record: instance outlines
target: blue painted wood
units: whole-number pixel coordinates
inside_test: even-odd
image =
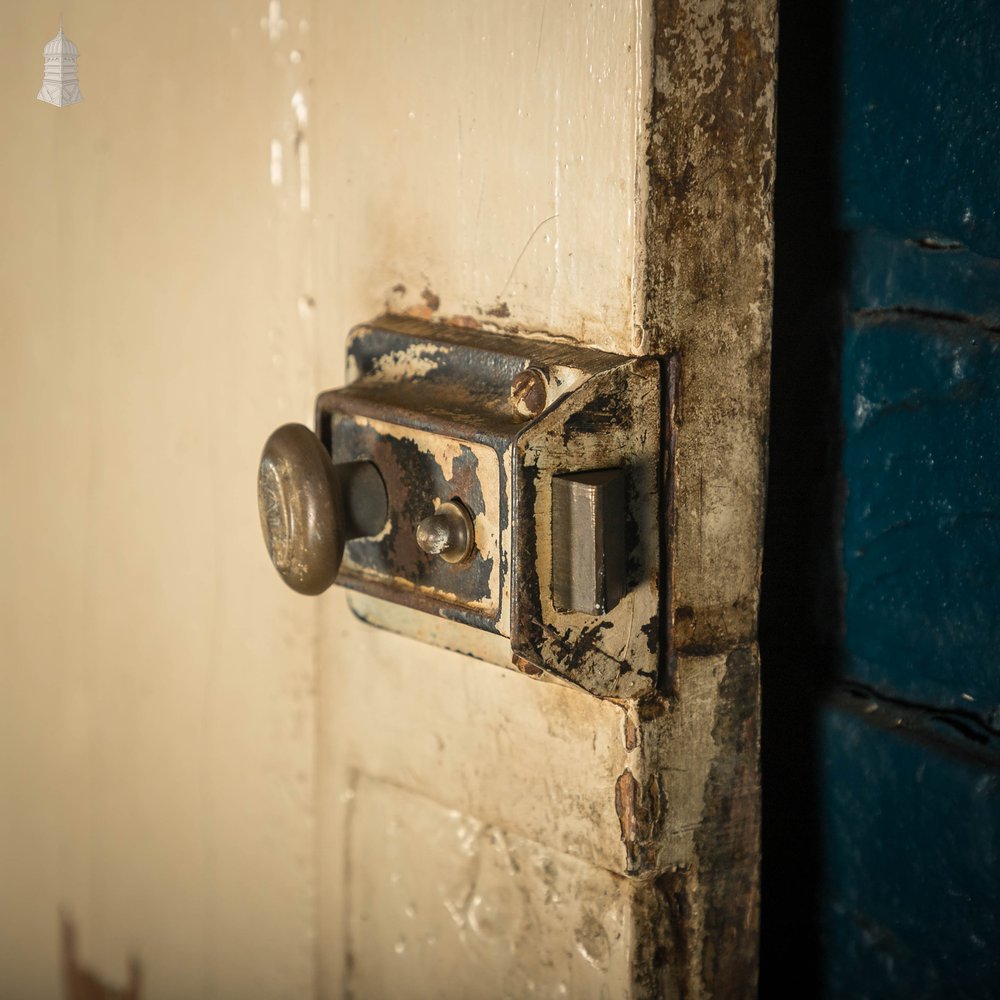
[[[994,1000],[1000,990],[1000,805],[999,739],[980,729],[975,732],[979,742],[943,730],[929,734],[920,732],[923,721],[862,698],[853,710],[829,706],[823,717],[824,815],[827,833],[824,932],[826,995],[854,1000],[912,999]]]
[[[847,277],[848,309],[851,313],[885,310],[925,313],[972,322],[992,330],[1000,330],[1000,260],[981,256],[964,249],[931,249],[911,240],[903,239],[875,230],[864,230],[851,234],[845,242],[845,253],[850,269]]]
[[[911,314],[881,312],[860,318],[845,331],[842,392],[844,428],[843,473],[846,485],[842,541],[845,576],[845,673],[896,696],[932,705],[969,709],[1000,721],[1000,338],[967,324],[922,319]]]
[[[996,210],[1000,179],[1000,21],[996,0],[847,0],[842,44],[841,217],[845,229],[879,228],[903,236],[937,236],[945,241],[956,240],[983,255],[1000,255],[1000,219]]]
[[[820,743],[823,814],[823,981],[827,997],[983,1000],[1000,995],[1000,387],[1000,3],[994,0],[843,0],[835,219],[842,231],[844,323],[841,360],[843,612],[839,686],[821,709]]]

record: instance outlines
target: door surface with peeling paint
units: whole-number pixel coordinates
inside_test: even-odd
[[[59,995],[60,914],[74,926],[73,969],[123,991],[136,969],[143,997],[751,996],[755,990],[758,826],[756,618],[768,351],[774,6],[769,0],[608,3],[265,2],[187,2],[164,9],[154,3],[62,5],[66,32],[78,46],[82,103],[62,110],[35,102],[43,45],[58,27],[58,11],[5,3],[0,104],[15,150],[3,159],[3,413],[0,454],[14,488],[0,498],[3,537],[0,810],[0,994]],[[252,482],[259,445],[277,422],[308,419],[317,392],[341,384],[347,330],[386,311],[516,336],[663,358],[664,419],[674,430],[661,477],[666,536],[658,693],[618,702],[371,628],[353,618],[340,589],[309,601],[282,588],[260,544]]]

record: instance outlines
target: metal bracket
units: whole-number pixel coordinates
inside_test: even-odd
[[[603,697],[637,698],[656,687],[660,541],[661,371],[657,359],[625,357],[548,342],[389,317],[353,329],[348,343],[347,386],[318,396],[316,431],[337,465],[368,460],[381,472],[388,500],[388,518],[378,535],[348,540],[337,581],[352,589],[351,606],[367,622],[535,673],[547,671]],[[455,563],[436,554],[426,538],[446,524],[444,516],[418,530],[429,517],[454,500],[471,520],[474,539],[469,556]]]

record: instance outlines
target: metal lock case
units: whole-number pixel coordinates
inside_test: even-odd
[[[348,537],[336,582],[351,589],[350,606],[364,621],[529,672],[550,672],[604,697],[638,697],[655,686],[659,628],[661,373],[656,359],[625,357],[553,343],[391,317],[354,328],[347,344],[347,386],[320,394],[316,409],[316,432],[337,466],[371,461],[384,481],[388,514],[380,532],[366,537]],[[450,502],[469,513],[472,552],[457,563],[427,551],[425,520]]]

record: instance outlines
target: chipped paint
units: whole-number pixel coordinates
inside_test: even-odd
[[[391,382],[423,377],[437,370],[442,355],[451,349],[446,345],[416,342],[404,349],[387,353],[378,358],[372,371],[370,377]],[[359,372],[349,372],[349,379],[354,382],[359,376]]]
[[[486,821],[382,783],[362,777],[350,816],[353,852],[349,865],[351,898],[356,901],[349,923],[352,959],[348,987],[354,996],[390,996],[403,1000],[426,996],[426,982],[438,982],[442,962],[447,962],[449,996],[528,996],[596,998],[607,995],[607,983],[617,983],[619,995],[635,999],[648,995],[632,991],[629,943],[653,887],[643,885],[623,886],[613,874],[587,865],[542,843],[504,831]]]
[[[273,187],[280,187],[283,181],[283,148],[279,139],[272,139],[270,146],[270,180]]]
[[[626,853],[626,875],[644,875],[655,869],[657,851],[666,810],[666,800],[659,776],[655,773],[650,774],[644,784],[639,782],[629,768],[625,768],[615,783],[615,808],[621,828],[621,837]]]
[[[503,566],[504,553],[507,561],[501,580],[501,606],[500,629],[504,635],[510,636],[511,632],[512,602],[512,573],[511,557],[513,541],[513,517],[510,513],[506,519],[502,519],[500,539],[501,547],[501,565]],[[514,512],[514,468],[515,458],[512,450],[508,449],[503,452],[501,457],[502,481],[505,487],[505,509],[509,512]]]
[[[579,385],[582,379],[582,374],[579,368],[564,365],[555,364],[547,366],[546,373],[548,384],[548,402],[550,406],[563,396],[572,391]]]
[[[635,697],[655,690],[658,668],[658,649],[649,644],[641,628],[658,614],[660,598],[658,582],[659,540],[658,508],[660,447],[659,410],[660,377],[657,363],[630,361],[603,375],[592,377],[565,398],[562,404],[547,411],[518,442],[523,478],[517,480],[524,500],[533,511],[534,532],[517,556],[534,567],[534,575],[517,580],[527,598],[523,608],[539,608],[537,620],[523,613],[517,623],[517,651],[592,692],[611,697]],[[614,609],[600,617],[557,609],[552,600],[552,550],[551,477],[557,473],[608,467],[612,462],[626,469],[628,521],[624,527],[628,560],[627,593]]]
[[[299,189],[299,206],[301,211],[308,212],[311,207],[310,151],[307,132],[308,122],[308,110],[305,98],[301,90],[297,90],[292,94],[291,105],[294,114],[296,127],[294,145],[298,169]]]
[[[623,738],[625,749],[630,753],[638,748],[640,744],[640,731],[638,721],[629,711],[623,718]]]
[[[501,514],[499,464],[496,452],[484,445],[413,429],[397,424],[356,415],[339,417],[333,437],[337,449],[351,448],[351,434],[362,432],[357,439],[363,452],[367,441],[373,449],[369,457],[379,466],[389,493],[390,515],[386,526],[378,536],[348,541],[338,582],[350,586],[383,583],[395,590],[426,596],[421,606],[438,610],[440,602],[471,609],[493,624],[499,618],[501,560],[500,539]],[[440,503],[457,497],[474,513],[476,553],[471,562],[452,566],[419,550],[415,543],[415,523],[434,511]],[[337,461],[358,459],[335,451]],[[403,554],[403,543],[412,534],[414,539]],[[418,470],[411,455],[420,456]],[[419,484],[412,479],[415,474],[423,481]],[[469,490],[474,478],[475,494]],[[457,584],[468,581],[461,590]]]
[[[282,13],[282,7],[281,0],[269,0],[266,16],[260,19],[261,29],[265,32],[272,43],[276,43],[287,29],[288,25]]]

